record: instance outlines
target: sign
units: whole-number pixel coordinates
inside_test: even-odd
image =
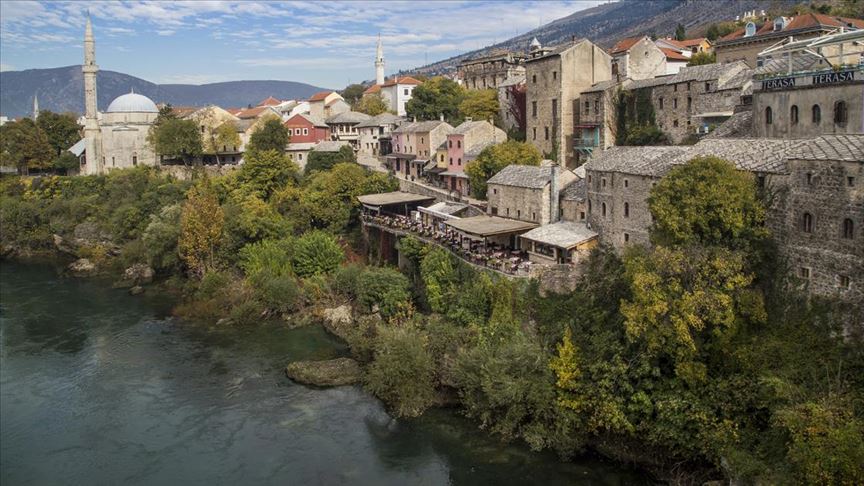
[[[765,80],[762,81],[762,90],[783,89],[794,88],[796,84],[796,78],[792,77],[788,77],[784,78],[780,78]]]
[[[812,76],[812,84],[814,85],[837,84],[850,81],[854,81],[855,77],[854,78],[855,70],[850,71],[837,72],[818,74]]]

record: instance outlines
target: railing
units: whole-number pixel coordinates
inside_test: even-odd
[[[507,276],[525,278],[532,276],[532,270],[540,264],[528,261],[526,252],[495,248],[484,248],[476,244],[472,244],[472,248],[468,249],[463,246],[461,241],[462,237],[455,231],[448,229],[442,229],[402,216],[392,215],[382,216],[363,213],[360,218],[364,225],[378,228],[399,235],[411,235],[429,244],[433,244],[449,251],[462,260],[474,266],[503,274]]]

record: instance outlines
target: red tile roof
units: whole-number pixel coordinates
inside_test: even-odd
[[[710,43],[704,36],[699,38],[687,39],[680,41],[673,41],[683,47],[691,47],[698,46],[707,41]]]
[[[789,32],[804,29],[811,29],[822,28],[826,30],[842,27],[848,27],[849,24],[857,28],[864,28],[864,20],[851,18],[840,17],[814,13],[806,13],[792,18],[781,32]],[[753,37],[757,37],[768,34],[774,33],[773,26],[773,21],[765,21],[757,30]],[[721,38],[720,41],[725,41],[736,40],[744,37],[744,27]]]
[[[397,84],[412,85],[419,85],[423,83],[416,79],[409,76],[403,76],[401,77],[397,76],[385,82],[382,86],[386,87],[393,86]]]
[[[279,100],[271,96],[269,96],[269,97],[259,103],[258,106],[275,106],[280,104],[282,100]]]
[[[380,92],[381,88],[381,85],[375,84],[365,90],[363,94],[371,94]]]
[[[683,55],[679,52],[671,49],[665,48],[659,48],[665,54],[666,58],[670,60],[683,61],[689,61],[689,58]]]
[[[612,54],[627,51],[634,45],[645,37],[643,35],[638,37],[626,38],[618,41],[609,52]]]
[[[226,108],[225,110],[231,114],[236,116],[236,115],[244,110],[243,108]]]
[[[325,100],[331,93],[335,93],[332,91],[323,91],[313,95],[309,99],[310,102],[321,101]]]
[[[239,118],[244,119],[255,118],[261,115],[265,110],[269,110],[269,106],[259,106],[254,108],[244,109],[234,115]]]

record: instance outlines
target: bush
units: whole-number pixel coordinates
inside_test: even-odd
[[[240,266],[248,277],[253,279],[260,275],[264,275],[276,277],[289,276],[293,274],[291,263],[291,257],[293,246],[291,239],[280,239],[278,240],[265,240],[244,246],[240,251]]]
[[[660,145],[664,145],[668,144],[668,138],[664,132],[654,125],[642,125],[631,128],[626,137],[625,145],[637,146]]]
[[[277,275],[263,274],[253,281],[253,285],[257,292],[257,295],[262,304],[269,309],[281,313],[289,312],[296,309],[301,297],[301,291],[296,281],[293,277],[286,275]]]
[[[337,269],[334,275],[334,289],[341,294],[349,298],[354,298],[357,296],[358,284],[358,278],[365,271],[363,266],[356,264],[348,264]]]
[[[374,360],[369,367],[365,379],[366,386],[373,393],[387,403],[397,417],[413,417],[421,415],[433,402],[435,395],[434,362],[426,347],[426,335],[414,327],[380,327],[378,339],[375,345]]]
[[[297,240],[292,258],[294,269],[298,276],[305,277],[316,275],[329,274],[337,268],[345,258],[344,254],[335,237],[322,231],[311,231],[304,234]]]
[[[182,208],[179,204],[164,206],[157,214],[150,215],[150,221],[143,233],[142,240],[144,244],[148,262],[154,270],[167,272],[180,268],[180,259],[177,247],[180,234],[180,219]]]
[[[382,317],[389,318],[406,311],[410,302],[410,284],[407,278],[396,269],[388,268],[370,268],[359,274],[356,281],[356,293],[359,303],[368,309],[377,304]]]

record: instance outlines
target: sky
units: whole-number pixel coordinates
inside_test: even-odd
[[[609,0],[479,1],[281,1],[90,1],[80,0],[68,2],[4,0],[0,1],[0,71],[67,66],[82,63],[84,27],[88,8],[93,22],[99,69],[117,71],[158,83],[182,83],[197,84],[237,80],[276,80],[297,81],[335,89],[374,78],[375,45],[379,32],[383,41],[386,74],[419,66],[499,42],[580,10],[596,6]]]

